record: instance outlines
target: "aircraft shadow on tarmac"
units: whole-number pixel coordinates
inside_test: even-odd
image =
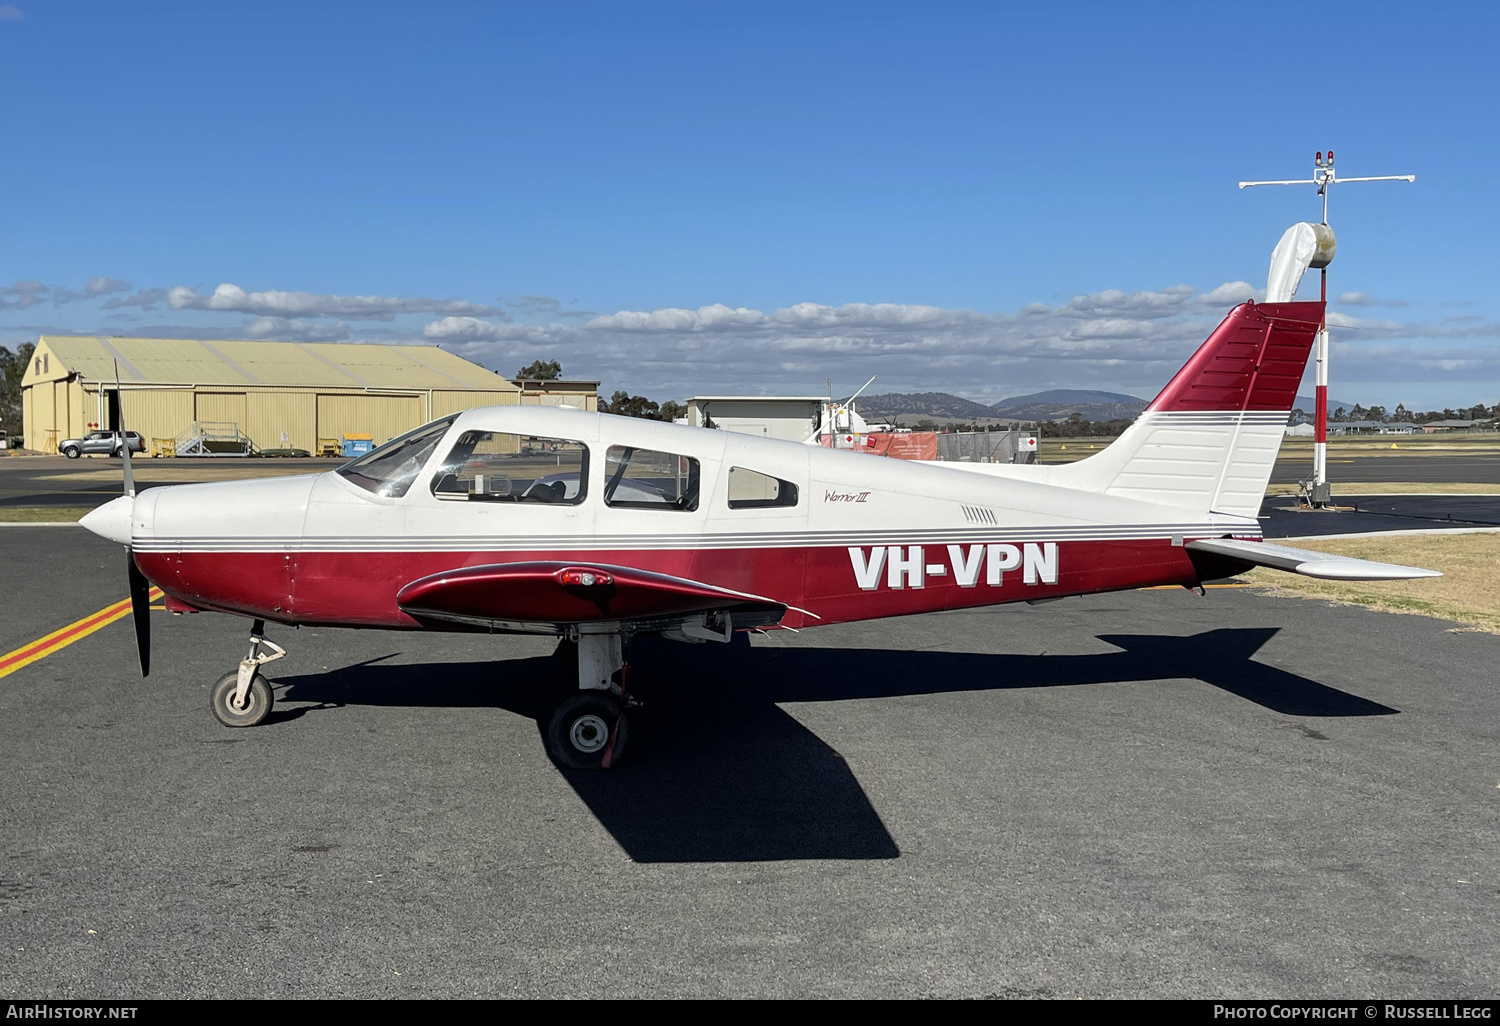
[[[1089,655],[1002,655],[866,649],[752,648],[747,644],[684,646],[643,638],[632,649],[632,672],[648,714],[632,717],[630,750],[640,757],[611,772],[565,772],[570,784],[631,858],[638,862],[723,862],[798,859],[886,859],[899,857],[900,850],[842,757],[777,704],[993,690],[1073,686],[1195,678],[1278,712],[1298,716],[1360,716],[1394,714],[1397,710],[1252,660],[1278,628],[1219,629],[1189,637],[1154,635],[1099,635],[1123,651]],[[384,665],[379,660],[322,673],[278,679],[280,703],[396,706],[501,707],[544,724],[558,695],[558,664],[546,657],[504,662]],[[292,720],[307,710],[282,706],[269,722]]]

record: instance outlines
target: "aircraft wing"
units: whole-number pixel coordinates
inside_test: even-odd
[[[770,626],[779,622],[789,607],[785,603],[683,578],[628,567],[606,564],[535,561],[464,567],[418,579],[402,588],[396,598],[401,610],[419,621],[441,621],[502,629],[557,628],[588,623],[628,623],[638,630],[669,629],[707,614],[732,614],[734,627]]]
[[[1186,542],[1185,548],[1311,577],[1324,579],[1366,581],[1411,579],[1443,576],[1439,571],[1370,561],[1263,542],[1231,539],[1204,539]]]

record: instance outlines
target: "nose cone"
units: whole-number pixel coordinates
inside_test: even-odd
[[[90,512],[80,519],[79,523],[96,535],[126,546],[130,545],[134,497],[129,496],[121,496]]]

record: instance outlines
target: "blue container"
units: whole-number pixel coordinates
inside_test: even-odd
[[[356,457],[370,452],[374,447],[373,440],[368,438],[357,439],[346,436],[343,441],[341,453],[345,457]]]

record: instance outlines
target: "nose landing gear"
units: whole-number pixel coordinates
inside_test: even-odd
[[[264,638],[265,624],[263,620],[254,620],[249,651],[237,670],[224,675],[214,684],[210,694],[210,706],[216,718],[224,725],[230,727],[248,727],[258,725],[263,722],[273,707],[274,699],[270,684],[260,670],[260,666],[286,656],[285,649]]]

